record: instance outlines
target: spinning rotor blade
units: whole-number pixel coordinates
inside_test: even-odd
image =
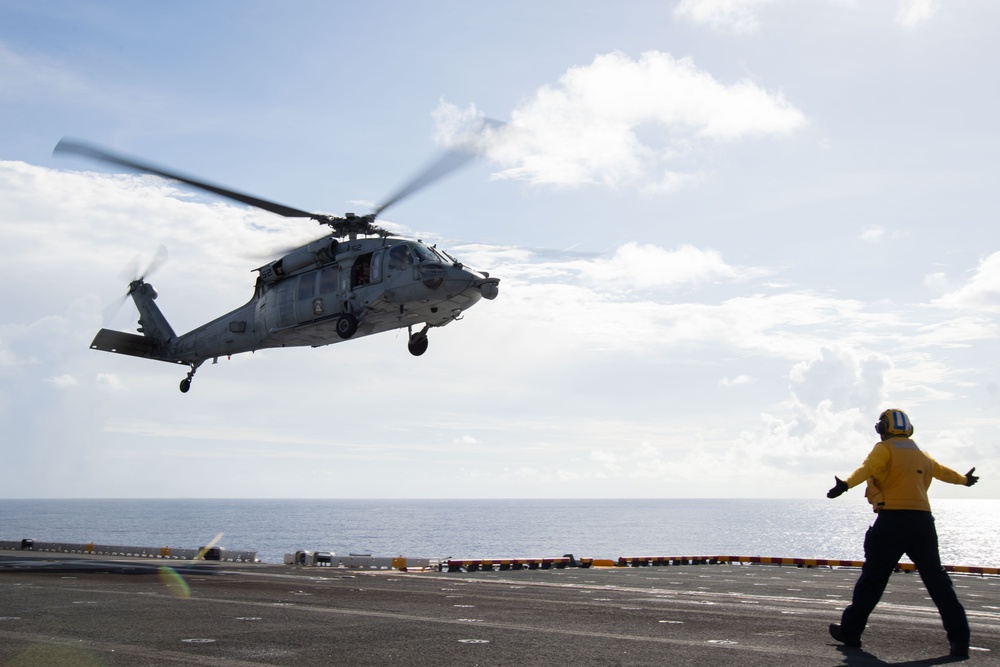
[[[102,321],[105,328],[109,327],[115,319],[128,298],[129,294],[125,293],[106,306],[102,311]]]
[[[382,211],[463,166],[484,152],[486,132],[505,125],[497,120],[481,119],[479,125],[465,134],[455,147],[446,152],[380,205],[370,214],[359,216],[349,213],[342,217],[319,213],[312,213],[252,196],[197,179],[134,159],[110,152],[82,142],[64,138],[55,146],[53,153],[70,153],[180,182],[217,195],[286,217],[310,218],[333,229],[336,236],[355,238],[358,234],[389,236],[390,232],[374,224],[377,217]]]
[[[68,140],[64,138],[55,147],[53,153],[72,153],[96,160],[118,165],[134,170],[159,176],[184,183],[209,192],[286,217],[300,217],[315,218],[315,214],[248,195],[180,174],[130,158],[115,154],[84,143]]]
[[[143,280],[154,273],[166,263],[169,259],[166,245],[160,244],[154,256],[149,262],[144,270],[139,270],[141,255],[136,255],[123,270],[120,274],[120,278],[131,283],[137,280]]]
[[[129,290],[103,309],[103,321],[105,326],[109,326],[117,315],[132,292],[133,283],[144,281],[146,277],[152,275],[168,261],[168,254],[167,249],[162,243],[158,248],[154,256],[149,262],[144,270],[140,270],[140,255],[136,255],[119,274],[120,279],[129,283]]]
[[[412,180],[375,209],[374,215],[378,215],[384,210],[463,166],[474,158],[475,154],[468,151],[450,150],[416,176]]]
[[[476,141],[482,138],[484,132],[504,126],[503,122],[487,118],[484,118],[479,126],[467,135],[459,145],[448,150],[375,209],[374,215],[378,216],[382,211],[462,167],[483,153],[483,146],[481,141]]]

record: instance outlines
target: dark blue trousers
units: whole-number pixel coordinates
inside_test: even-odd
[[[969,645],[970,631],[965,611],[958,599],[950,578],[940,562],[938,539],[932,514],[926,511],[906,510],[882,510],[866,534],[864,543],[865,559],[861,574],[854,588],[852,602],[843,612],[841,626],[845,635],[860,637],[866,626],[869,616],[879,601],[897,562],[905,553],[915,565],[930,596],[938,609],[949,640],[958,644]]]

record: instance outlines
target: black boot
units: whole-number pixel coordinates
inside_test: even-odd
[[[838,624],[829,624],[829,633],[835,640],[849,647],[860,648],[862,644],[860,636],[852,635],[848,635],[844,633],[842,627]]]

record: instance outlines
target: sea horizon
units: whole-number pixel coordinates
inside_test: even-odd
[[[264,562],[282,562],[284,554],[300,550],[434,558],[545,557],[572,554],[578,557],[691,556],[727,555],[862,560],[864,532],[875,516],[863,499],[845,499],[621,498],[489,498],[351,498],[329,499],[299,498],[20,498],[0,500],[0,540],[34,539],[42,541],[158,547],[199,548],[221,533],[220,548],[253,551]],[[1000,567],[1000,531],[996,530],[1000,500],[984,499],[932,499],[944,564],[989,567]]]

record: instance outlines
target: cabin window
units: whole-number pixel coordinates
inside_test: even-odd
[[[329,266],[322,269],[319,281],[319,291],[320,295],[336,292],[339,271],[337,266]]]
[[[289,326],[295,324],[294,313],[294,307],[295,301],[292,297],[292,293],[293,284],[292,279],[289,278],[277,284],[274,292],[276,301],[278,305],[278,326]]]
[[[310,299],[314,296],[315,292],[316,275],[315,272],[311,272],[300,276],[299,280],[297,296],[297,300],[306,300]]]
[[[381,249],[374,252],[372,257],[371,264],[370,283],[376,283],[381,282],[382,264],[383,262],[384,250]]]
[[[356,258],[352,267],[351,274],[351,287],[356,287],[369,284],[371,281],[371,273],[372,253],[367,253]]]

